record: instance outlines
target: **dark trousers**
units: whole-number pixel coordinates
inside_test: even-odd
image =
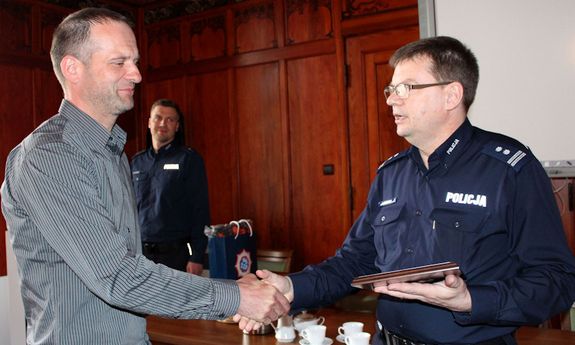
[[[143,254],[149,259],[156,263],[163,264],[171,268],[185,272],[190,255],[186,242],[159,243],[142,242],[142,248]]]
[[[372,338],[371,345],[404,345],[419,344],[415,342],[411,342],[407,339],[402,339],[397,337],[393,338],[390,334],[388,337],[391,341],[387,342],[385,333],[382,331],[376,333]],[[474,344],[468,344],[471,345],[517,345],[513,335],[509,335],[507,336],[493,339]],[[420,344],[422,345],[441,345],[439,344]]]

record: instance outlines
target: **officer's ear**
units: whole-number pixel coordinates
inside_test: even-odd
[[[458,107],[463,101],[463,85],[459,82],[455,81],[445,86],[445,103],[447,110],[452,110]]]

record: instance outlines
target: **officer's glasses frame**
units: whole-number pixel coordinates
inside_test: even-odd
[[[409,96],[411,90],[417,89],[421,89],[436,86],[440,86],[449,84],[454,82],[452,81],[444,81],[435,83],[427,84],[410,84],[402,83],[395,85],[389,85],[384,88],[384,95],[387,100],[391,95],[393,93],[402,99],[407,99]]]

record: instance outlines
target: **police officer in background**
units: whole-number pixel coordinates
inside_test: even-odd
[[[148,122],[150,135],[147,149],[136,154],[132,160],[132,178],[136,194],[138,213],[142,234],[143,254],[154,262],[163,264],[169,267],[198,275],[202,273],[204,257],[207,245],[207,237],[203,234],[204,226],[210,224],[207,180],[202,157],[192,149],[184,145],[183,117],[178,105],[173,100],[159,99],[152,105]]]
[[[392,107],[398,135],[409,141],[413,146],[382,163],[371,187],[366,207],[351,229],[342,246],[333,257],[286,278],[267,271],[257,271],[258,276],[277,287],[292,302],[291,311],[329,304],[355,290],[349,284],[357,276],[449,261],[459,263],[463,276],[449,274],[444,280],[432,283],[414,282],[378,286],[374,290],[380,293],[377,306],[378,333],[373,336],[373,344],[474,344],[491,345],[516,344],[514,333],[519,325],[537,324],[570,307],[575,299],[575,258],[568,247],[549,179],[541,165],[528,148],[512,138],[473,127],[466,115],[474,99],[479,77],[479,68],[474,54],[455,38],[434,36],[411,43],[397,50],[389,62],[395,68],[391,84],[384,89],[388,105]],[[508,85],[500,85],[503,93]]]

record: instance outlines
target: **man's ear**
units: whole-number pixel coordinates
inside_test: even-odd
[[[446,106],[449,110],[453,110],[463,102],[463,85],[459,82],[452,82],[446,86]]]
[[[60,68],[65,79],[74,84],[77,83],[80,77],[82,68],[82,64],[76,57],[69,55],[65,55],[62,59],[60,63]]]

